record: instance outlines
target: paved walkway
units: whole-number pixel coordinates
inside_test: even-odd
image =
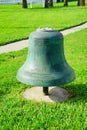
[[[28,39],[26,40],[24,40],[16,42],[2,46],[0,48],[0,53],[7,53],[8,52],[20,50],[26,47],[28,47]],[[75,32],[85,28],[87,28],[87,22],[83,24],[76,27],[70,28],[71,29],[67,29],[63,31],[60,32],[64,35],[68,35],[67,34]]]

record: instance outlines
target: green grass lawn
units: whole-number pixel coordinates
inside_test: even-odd
[[[67,85],[63,86],[65,88],[70,92],[72,96],[68,101],[60,103],[49,104],[45,103],[38,103],[34,101],[33,102],[26,100],[22,97],[22,95],[26,88],[28,88],[32,86],[25,85],[17,81],[16,76],[17,72],[19,68],[24,62],[26,58],[27,54],[27,48],[17,52],[13,52],[4,54],[1,54],[0,59],[0,88],[0,124],[0,130],[87,130],[87,29],[83,30],[70,34],[64,37],[65,38],[64,43],[65,52],[65,56],[67,60],[70,65],[75,70],[76,76],[76,80],[73,82]]]
[[[74,26],[75,26],[82,23],[87,21],[87,6],[82,7],[78,7],[77,4],[77,2],[69,2],[69,6],[64,8],[63,3],[60,3],[54,4],[54,6],[55,7],[46,9],[41,6],[43,5],[33,5],[33,7],[32,9],[28,8],[29,9],[24,9],[20,6],[22,5],[0,5],[0,45],[2,45],[15,41],[23,39],[28,38],[28,37],[31,32],[39,27],[51,27],[60,30]]]

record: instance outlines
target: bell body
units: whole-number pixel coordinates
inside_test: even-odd
[[[30,34],[29,41],[29,49],[27,58],[23,66],[18,70],[17,77],[18,80],[26,84],[42,86],[47,87],[47,86],[51,86],[62,85],[70,82],[75,79],[75,75],[73,70],[68,64],[66,61],[64,54],[63,36],[61,33],[55,30],[48,28],[44,28],[46,29],[38,29]]]

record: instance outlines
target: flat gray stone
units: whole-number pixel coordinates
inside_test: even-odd
[[[38,102],[42,102],[40,101],[45,102],[62,102],[68,100],[70,95],[69,94],[65,89],[58,87],[49,87],[49,95],[44,95],[43,91],[43,87],[33,87],[29,89],[26,89],[24,93],[23,92],[23,97],[29,100],[33,100]]]

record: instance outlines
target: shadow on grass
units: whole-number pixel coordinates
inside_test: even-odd
[[[63,102],[66,101],[66,103],[71,102],[69,103],[80,102],[78,101],[83,102],[87,102],[87,83],[85,84],[77,84],[69,86],[65,86],[63,89],[65,90],[63,90],[58,93],[59,95],[59,97],[58,98],[62,100],[60,101],[61,103],[63,99]],[[51,101],[52,99],[55,103],[57,99],[55,97],[51,97],[50,95]],[[67,100],[67,91],[68,92],[70,96],[69,97]],[[55,87],[53,91],[55,91],[56,88]],[[65,97],[66,99],[64,99]]]
[[[73,102],[75,101],[76,102],[80,101],[83,102],[87,102],[87,83],[83,84],[77,84],[70,86],[66,87],[67,90],[70,94],[70,99],[69,100]]]

